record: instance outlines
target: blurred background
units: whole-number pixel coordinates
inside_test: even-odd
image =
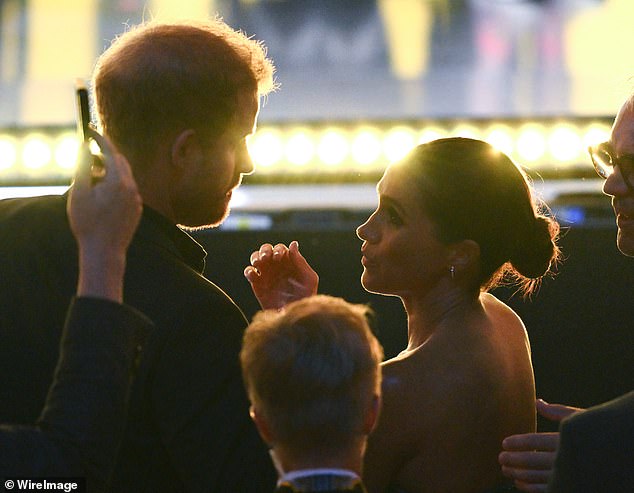
[[[95,59],[125,27],[149,18],[172,19],[220,15],[232,26],[264,41],[276,65],[279,90],[267,97],[261,112],[259,130],[249,144],[258,169],[234,196],[231,218],[219,229],[196,233],[209,252],[207,274],[229,292],[250,316],[258,308],[241,273],[252,251],[262,243],[299,239],[303,251],[321,275],[323,292],[371,303],[378,315],[377,330],[388,355],[394,355],[405,345],[405,318],[398,300],[366,294],[360,286],[360,244],[353,232],[377,203],[374,187],[385,166],[421,142],[448,135],[483,138],[504,151],[524,167],[562,225],[565,260],[556,279],[547,281],[535,299],[524,301],[501,289],[496,292],[523,316],[531,337],[539,396],[585,407],[634,388],[634,287],[634,262],[619,255],[614,245],[616,228],[610,206],[587,156],[587,146],[607,139],[613,115],[634,88],[630,45],[634,45],[634,2],[625,0],[0,0],[0,197],[64,192],[72,174],[76,149],[73,84],[77,76],[89,79]]]

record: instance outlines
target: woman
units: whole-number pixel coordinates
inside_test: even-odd
[[[497,459],[502,440],[511,434],[533,432],[536,426],[534,382],[529,343],[523,323],[513,311],[486,291],[503,281],[517,283],[519,289],[529,295],[558,258],[557,223],[539,212],[523,172],[507,157],[485,142],[462,138],[448,138],[420,145],[401,162],[389,166],[378,185],[379,207],[356,232],[362,241],[363,287],[370,292],[400,297],[408,317],[408,346],[399,355],[383,363],[384,403],[379,425],[370,438],[365,459],[364,481],[371,493],[393,490],[409,492],[482,492],[504,484]],[[244,271],[263,307],[279,307],[289,300],[316,292],[317,278],[292,242],[291,247],[265,245],[251,256],[251,265]]]

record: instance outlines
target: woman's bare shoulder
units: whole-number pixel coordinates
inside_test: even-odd
[[[494,324],[500,325],[507,329],[515,329],[525,332],[525,326],[522,320],[514,310],[506,304],[494,296],[489,293],[482,293],[480,296],[480,301],[489,320]]]

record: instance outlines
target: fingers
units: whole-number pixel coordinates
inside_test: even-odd
[[[80,183],[80,186],[95,185],[101,182],[119,183],[123,177],[122,183],[127,185],[134,181],[130,166],[127,160],[122,154],[118,153],[116,149],[109,139],[92,129],[88,129],[88,136],[97,143],[101,151],[101,155],[97,156],[93,155],[90,151],[90,147],[87,142],[83,142],[81,146],[75,181]]]
[[[551,475],[551,469],[543,470],[514,468],[506,466],[502,466],[502,472],[507,477],[525,484],[547,484]]]
[[[559,442],[559,432],[550,432],[548,433],[533,433],[513,435],[504,439],[502,443],[502,446],[505,451],[532,451],[554,451],[556,450]]]
[[[288,254],[289,249],[284,244],[278,243],[273,249],[273,258],[276,260],[281,260],[284,256]]]
[[[250,264],[257,269],[261,268],[263,264],[269,261],[279,261],[286,257],[288,254],[289,249],[283,244],[279,243],[274,247],[270,244],[266,243],[261,246],[260,249],[253,252],[250,257]]]
[[[296,266],[300,264],[307,264],[305,259],[299,250],[299,245],[298,241],[294,240],[290,243],[288,251],[289,251],[289,256],[292,261]]]
[[[545,492],[551,475],[559,442],[559,433],[553,432],[551,433],[533,433],[513,435],[503,440],[502,445],[504,450],[498,455],[498,460],[502,467],[502,471],[504,475],[514,480],[515,486],[523,492]]]
[[[544,417],[550,420],[555,421],[560,421],[565,418],[578,411],[582,411],[582,409],[575,407],[558,404],[550,404],[545,401],[541,399],[537,399],[536,403],[536,407],[539,414]]]
[[[89,147],[87,143],[82,143],[78,155],[77,167],[74,178],[74,187],[84,189],[90,185],[91,179],[91,172],[92,156]]]
[[[498,460],[503,467],[505,466],[514,468],[549,471],[552,467],[555,459],[556,451],[524,451],[522,452],[501,452],[498,457]]]
[[[545,493],[548,491],[548,487],[547,483],[536,484],[524,483],[520,481],[515,481],[514,483],[516,488],[526,493]]]
[[[259,276],[257,269],[252,266],[249,266],[245,268],[244,273],[245,278],[252,284],[258,280]]]
[[[88,131],[88,136],[95,141],[98,145],[101,151],[106,157],[113,156],[115,153],[115,149],[113,145],[108,138],[104,136],[95,130],[91,128]]]
[[[543,492],[547,491],[547,485],[552,474],[552,470],[556,455],[555,451],[542,452],[538,451],[512,452],[506,451],[500,454],[498,459],[502,467],[502,473],[507,477],[513,479],[515,486],[520,490],[526,492]]]

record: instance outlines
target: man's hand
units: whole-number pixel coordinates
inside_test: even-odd
[[[537,493],[546,492],[549,480],[551,476],[559,442],[559,432],[534,433],[514,435],[506,438],[502,444],[503,450],[498,457],[504,475],[514,480],[515,486],[522,491],[530,493]],[[557,404],[549,404],[538,398],[536,405],[539,414],[548,419],[558,422],[570,415],[583,409]]]
[[[102,151],[104,169],[97,180],[93,177],[92,160],[87,145],[82,146],[77,170],[67,205],[67,212],[71,229],[77,240],[79,249],[80,271],[77,295],[82,296],[95,296],[121,302],[126,252],[139,222],[142,210],[142,201],[128,163],[125,157],[117,151],[105,137],[94,132],[90,135],[99,145]]]
[[[319,281],[317,273],[313,270],[299,251],[298,241],[292,241],[288,247],[282,244],[278,244],[274,247],[270,244],[263,244],[259,250],[252,253],[250,259],[251,265],[245,269],[244,274],[250,284],[255,295],[263,309],[278,309],[293,301],[316,294]]]

